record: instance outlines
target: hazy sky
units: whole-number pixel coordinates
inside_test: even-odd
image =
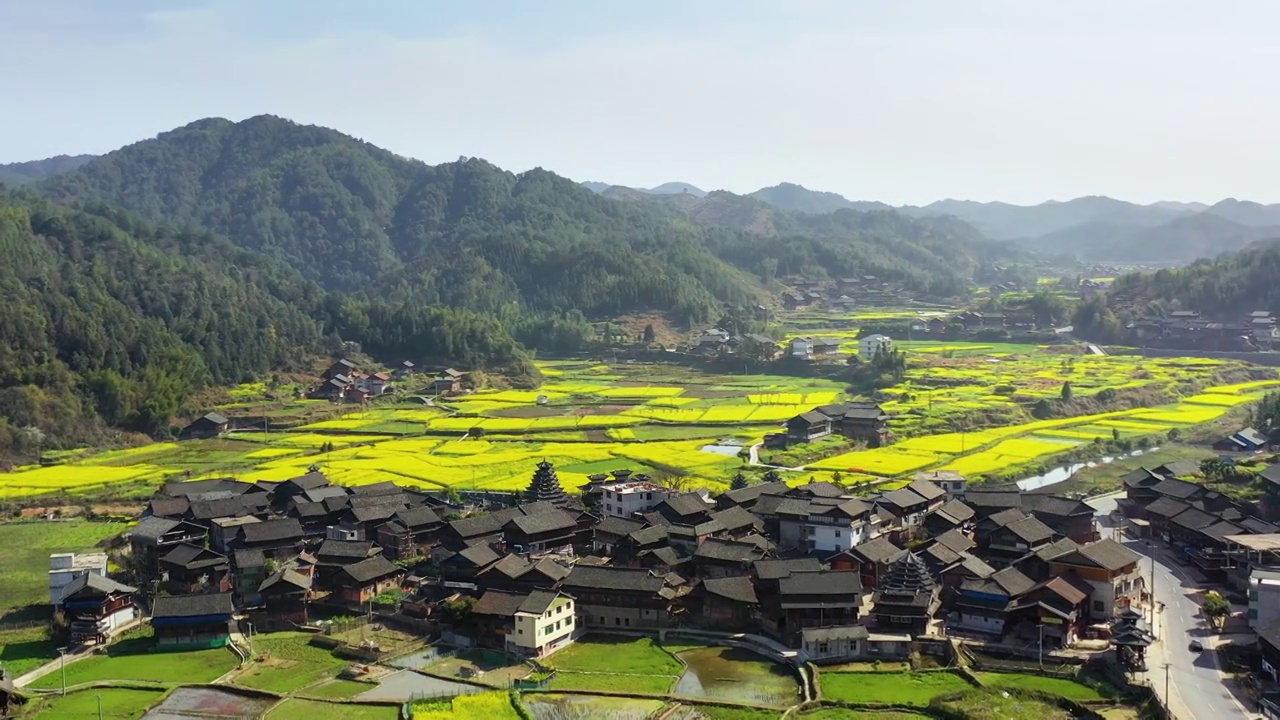
[[[1213,201],[1229,196],[1279,202],[1280,106],[1275,70],[1280,62],[1280,3],[1258,1],[1094,0],[464,0],[4,0],[0,5],[0,163],[66,153],[101,153],[209,115],[240,119],[265,112],[334,128],[430,163],[477,155],[516,172],[539,165],[575,179],[645,186],[676,179],[742,193],[785,180],[859,199],[920,203],[947,197],[1027,203],[1099,193],[1142,202],[1164,199]]]

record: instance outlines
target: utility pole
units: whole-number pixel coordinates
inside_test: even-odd
[[[98,720],[103,720],[101,697],[100,695],[95,695],[96,703],[97,701]]]
[[[1039,633],[1038,663],[1040,671],[1043,672],[1043,621],[1038,625]]]
[[[1169,691],[1169,673],[1170,663],[1163,663],[1163,668],[1165,672],[1165,703],[1167,709],[1171,706]]]
[[[66,684],[65,661],[66,651],[70,648],[66,647],[60,647],[57,649],[60,656],[60,663],[62,680],[61,695],[66,696]]]
[[[1150,552],[1151,566],[1151,575],[1152,579],[1150,604],[1151,610],[1151,625],[1150,629],[1153,636],[1156,634],[1156,614],[1157,610],[1156,589],[1156,584],[1155,557],[1156,549],[1154,543],[1148,540],[1148,547]]]

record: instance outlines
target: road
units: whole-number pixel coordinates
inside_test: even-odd
[[[1118,494],[1088,501],[1096,510],[1103,535],[1115,537],[1131,549],[1147,558],[1139,563],[1149,588],[1152,584],[1151,573],[1154,564],[1154,593],[1156,601],[1164,604],[1155,628],[1158,641],[1148,652],[1148,675],[1155,690],[1166,702],[1177,720],[1219,720],[1260,717],[1245,709],[1224,685],[1225,675],[1219,670],[1215,652],[1194,653],[1187,647],[1194,638],[1200,640],[1208,649],[1218,639],[1209,629],[1199,610],[1199,588],[1186,571],[1157,548],[1152,562],[1153,549],[1144,542],[1125,539],[1116,535],[1109,515],[1115,508]],[[1170,697],[1166,697],[1165,662],[1168,666],[1167,691]]]

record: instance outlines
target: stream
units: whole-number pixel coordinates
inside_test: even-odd
[[[1110,463],[1116,460],[1140,456],[1146,453],[1157,451],[1159,447],[1134,450],[1130,453],[1113,456],[1105,456],[1097,460],[1058,467],[1043,474],[1025,478],[1016,482],[1017,487],[1024,491],[1031,491],[1044,488],[1065,481],[1082,469]]]

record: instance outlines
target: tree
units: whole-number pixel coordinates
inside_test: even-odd
[[[1072,387],[1070,381],[1065,381],[1060,392],[1061,402],[1068,403],[1071,401],[1073,393]]]
[[[1231,614],[1232,610],[1230,602],[1222,595],[1216,591],[1210,591],[1206,593],[1202,602],[1202,610],[1212,625],[1220,629],[1226,618]]]
[[[782,476],[775,469],[770,469],[763,474],[762,481],[768,483],[778,482],[782,480]]]
[[[746,477],[742,472],[738,472],[733,477],[730,484],[730,490],[736,490],[746,488],[748,484]]]
[[[651,323],[645,325],[643,332],[643,343],[647,345],[656,342],[656,331]]]
[[[837,470],[831,473],[831,482],[837,485],[841,485],[843,480],[843,475]]]

